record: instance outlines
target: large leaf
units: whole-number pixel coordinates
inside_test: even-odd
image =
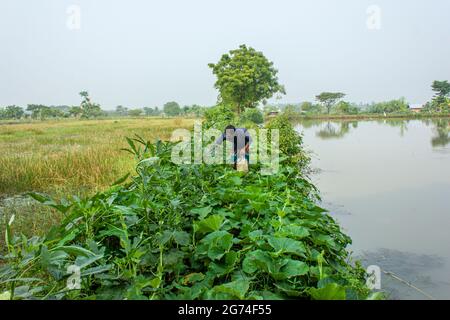
[[[307,228],[301,226],[291,225],[286,225],[288,226],[284,226],[275,234],[278,236],[283,237],[287,237],[297,239],[302,239],[308,237],[310,234]]]
[[[208,206],[207,207],[197,208],[191,209],[191,213],[198,215],[200,219],[204,219],[212,211],[212,207]]]
[[[335,283],[329,283],[324,287],[319,289],[315,288],[311,288],[309,292],[310,292],[311,297],[315,300],[345,300],[346,298],[346,293],[345,288]]]
[[[244,272],[251,274],[252,274],[258,271],[269,271],[268,266],[272,264],[272,260],[269,254],[268,253],[261,250],[256,250],[251,252],[247,253],[244,259],[242,267]]]
[[[285,253],[289,253],[294,254],[299,256],[303,256],[306,251],[305,247],[302,242],[288,238],[282,237],[278,237],[268,236],[267,238],[268,242],[272,247],[278,254]]]
[[[247,293],[250,284],[248,280],[240,279],[235,281],[229,282],[212,288],[208,295],[212,299],[245,299],[245,294]]]
[[[233,241],[233,235],[225,231],[216,231],[209,234],[201,240],[197,248],[197,252],[201,254],[207,254],[208,257],[213,260],[217,260],[223,257],[231,248],[233,244],[232,239]]]
[[[307,274],[309,270],[309,268],[307,264],[301,261],[300,261],[289,259],[287,263],[281,269],[281,273],[287,278],[289,278],[297,276],[301,276]]]
[[[220,215],[213,215],[203,220],[195,222],[194,224],[194,228],[196,232],[201,233],[206,233],[215,231],[219,230],[224,220],[224,217]]]

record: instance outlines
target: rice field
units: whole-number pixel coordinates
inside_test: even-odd
[[[169,139],[173,130],[177,128],[192,128],[195,119],[175,118],[121,118],[102,120],[58,120],[23,123],[0,124],[0,234],[4,229],[4,225],[11,215],[15,213],[16,227],[26,234],[39,234],[58,221],[59,215],[51,210],[21,196],[29,191],[42,192],[57,197],[66,197],[70,195],[86,196],[105,189],[118,179],[134,169],[134,162],[130,154],[120,149],[128,147],[125,138],[137,134],[149,140],[160,139]]]

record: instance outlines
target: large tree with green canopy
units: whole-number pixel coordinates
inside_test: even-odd
[[[230,105],[236,110],[238,114],[246,108],[255,108],[260,102],[270,98],[277,93],[285,94],[284,87],[279,84],[277,76],[278,71],[274,68],[273,63],[266,58],[263,53],[245,45],[241,45],[239,49],[233,50],[226,54],[222,55],[221,59],[216,64],[212,63],[208,64],[217,78],[215,86],[220,92],[219,98],[220,102]]]
[[[435,93],[432,103],[433,103],[435,109],[440,109],[438,110],[446,109],[447,107],[447,99],[450,94],[450,83],[447,81],[434,81],[432,85],[432,89]]]
[[[316,96],[316,100],[325,106],[328,114],[330,113],[331,109],[338,101],[342,99],[345,95],[344,93],[336,92],[337,93],[331,92],[322,92],[322,93]]]

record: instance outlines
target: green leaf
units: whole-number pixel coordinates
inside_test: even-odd
[[[218,260],[224,256],[231,248],[233,244],[233,235],[225,231],[216,231],[209,234],[200,241],[197,249],[198,253],[203,254],[207,254],[208,257],[213,260]]]
[[[173,233],[173,237],[176,243],[180,245],[188,245],[190,241],[190,234],[184,231],[176,231]]]
[[[103,258],[103,255],[95,255],[93,256],[88,257],[84,256],[78,256],[75,261],[75,264],[81,268],[82,268],[86,267]]]
[[[155,278],[149,281],[149,285],[154,288],[158,288],[161,283],[161,279],[159,278]]]
[[[380,292],[375,292],[371,294],[367,299],[368,300],[384,300],[385,298],[384,294]]]
[[[130,175],[130,173],[128,173],[122,177],[114,182],[112,185],[113,186],[115,186],[121,184],[127,180]]]
[[[256,250],[246,254],[245,258],[244,258],[242,267],[244,272],[251,274],[252,274],[259,270],[260,271],[268,271],[268,266],[272,264],[272,260],[269,254],[268,253],[261,250]]]
[[[113,267],[112,263],[107,265],[102,265],[86,269],[81,272],[81,276],[85,276],[97,274],[106,272],[112,269]]]
[[[303,256],[306,251],[306,250],[302,242],[288,238],[282,237],[278,237],[268,236],[267,238],[269,243],[272,247],[278,254],[285,253],[289,253],[294,254],[299,256]]]
[[[346,295],[345,288],[335,283],[329,283],[328,285],[323,288],[318,289],[316,288],[312,288],[309,290],[311,297],[315,300],[344,300],[346,299]]]
[[[11,298],[11,293],[8,291],[6,291],[0,294],[0,301],[3,300],[10,300]]]
[[[65,252],[69,254],[72,254],[77,256],[80,255],[88,257],[96,256],[95,255],[92,251],[86,249],[79,246],[60,246],[51,249],[50,252],[56,251],[56,250]]]
[[[42,194],[34,192],[30,192],[26,194],[28,195],[37,201],[45,205],[52,207],[56,209],[61,213],[65,213],[69,210],[72,205],[73,204],[68,203],[67,200],[63,199],[59,204],[52,199],[47,195]]]
[[[231,176],[230,179],[232,183],[236,186],[238,186],[242,185],[242,179],[238,176]]]
[[[281,272],[286,278],[290,278],[296,276],[301,276],[307,274],[309,270],[309,268],[307,264],[303,262],[295,260],[289,259],[286,265],[285,265],[281,268]]]
[[[287,237],[295,239],[302,239],[308,237],[310,234],[307,228],[300,226],[292,225],[282,226],[281,229],[274,235],[282,237]]]
[[[248,280],[242,279],[237,280],[217,286],[213,287],[210,292],[209,295],[211,299],[241,299],[241,300],[245,299],[245,295],[249,288],[250,284]]]
[[[190,210],[192,214],[198,215],[200,219],[204,219],[212,211],[212,207],[208,206],[207,207],[199,208],[195,208]]]
[[[224,220],[224,217],[220,215],[213,215],[203,220],[195,222],[194,225],[195,232],[204,233],[206,233],[216,231],[220,228]]]

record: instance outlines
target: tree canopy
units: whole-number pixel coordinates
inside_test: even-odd
[[[448,105],[447,103],[447,99],[450,93],[450,84],[447,80],[445,81],[434,81],[432,84],[432,89],[435,93],[432,103],[434,109],[440,110],[447,109]]]
[[[344,93],[336,92],[337,93],[331,92],[322,92],[322,93],[316,96],[316,100],[325,106],[328,114],[330,113],[331,109],[338,101],[342,99],[345,95]]]
[[[178,103],[173,101],[169,102],[167,102],[163,107],[164,113],[169,116],[176,116],[180,114],[181,113],[181,109]]]
[[[214,86],[220,91],[219,102],[231,105],[235,110],[239,113],[246,108],[253,108],[257,106],[259,102],[270,98],[277,93],[285,94],[285,90],[283,86],[279,84],[277,76],[278,71],[273,67],[273,63],[266,58],[263,53],[245,45],[241,45],[238,49],[232,50],[227,54],[223,55],[217,64],[212,63],[208,64],[217,78]]]
[[[79,93],[82,98],[82,103],[81,101],[80,107],[82,111],[81,117],[86,118],[90,118],[99,116],[103,114],[103,112],[100,107],[100,105],[92,102],[87,91],[83,91]]]

